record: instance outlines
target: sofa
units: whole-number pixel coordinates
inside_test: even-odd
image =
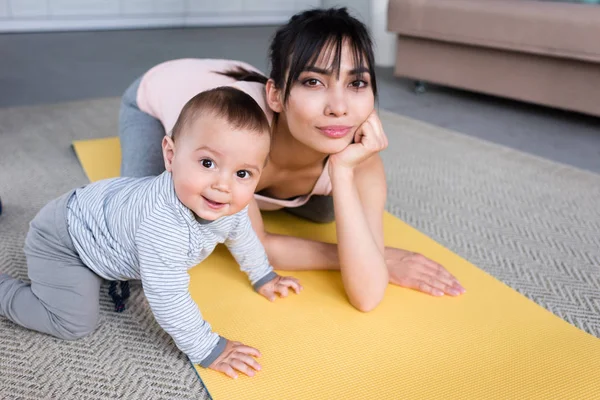
[[[397,49],[394,70],[396,76],[494,95],[587,114],[600,116],[600,5],[542,0],[389,0],[387,29],[397,35]]]

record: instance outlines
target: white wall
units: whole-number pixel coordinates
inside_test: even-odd
[[[347,7],[353,16],[357,18],[368,26],[370,26],[371,13],[371,9],[370,0],[323,0],[322,4],[324,8],[337,7]]]
[[[0,0],[0,32],[60,30],[113,29],[155,27],[277,24],[285,22],[293,14],[304,9],[321,6],[321,0]]]
[[[374,44],[375,42],[375,55],[376,65],[388,67],[395,65],[396,45],[396,35],[387,31],[388,0],[371,0],[371,21],[370,28]]]
[[[387,16],[388,0],[323,0],[323,7],[346,6],[352,14],[368,26],[374,43],[375,61],[377,66],[393,66],[394,64],[396,47],[395,42],[395,35],[387,32]]]

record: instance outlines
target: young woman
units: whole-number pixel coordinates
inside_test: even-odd
[[[351,304],[361,311],[371,311],[382,299],[388,282],[435,295],[460,295],[465,290],[445,268],[424,256],[400,249],[384,247],[383,232],[383,215],[386,198],[386,185],[383,165],[378,152],[387,147],[387,139],[374,108],[377,91],[372,44],[366,27],[343,9],[312,9],[295,15],[276,32],[270,47],[271,74],[268,79],[252,66],[238,61],[193,59],[173,60],[156,66],[134,82],[124,94],[120,115],[120,135],[122,150],[122,176],[157,175],[164,170],[160,144],[164,135],[169,134],[184,104],[197,93],[220,86],[233,86],[251,95],[263,109],[272,125],[272,143],[269,161],[261,177],[250,211],[253,224],[274,266],[281,270],[340,269],[345,289]],[[259,210],[282,209],[314,221],[323,222],[336,220],[338,245],[287,236],[272,234],[265,231]]]

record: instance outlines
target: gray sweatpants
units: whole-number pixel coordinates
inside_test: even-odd
[[[99,293],[102,279],[83,264],[77,254],[67,229],[66,208],[67,202],[73,192],[71,191],[44,206],[30,224],[30,229],[27,235],[24,249],[27,259],[28,273],[31,284],[12,278],[5,274],[0,274],[0,315],[24,327],[52,335],[59,338],[71,340],[80,338],[92,332],[96,327],[99,314]]]
[[[121,176],[133,177],[156,176],[165,171],[161,142],[166,132],[161,122],[152,116],[140,110],[137,104],[137,93],[141,79],[140,77],[129,86],[122,97],[119,116],[119,131],[122,157],[121,162]],[[326,223],[334,220],[333,201],[331,196],[318,196],[313,196],[305,205],[293,208],[285,208],[287,212],[314,222]]]

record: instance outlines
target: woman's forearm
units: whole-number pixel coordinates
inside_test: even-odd
[[[362,311],[369,311],[376,307],[383,298],[388,282],[388,271],[383,254],[372,234],[354,179],[353,171],[349,169],[340,169],[331,174],[334,196],[334,207],[337,231],[339,264],[345,289],[351,303],[358,309]]]
[[[290,236],[269,233],[265,231],[260,212],[255,204],[249,209],[254,228],[264,246],[270,261],[275,269],[291,271],[310,270],[341,270],[344,287],[351,303],[359,310],[368,311],[372,309],[381,301],[388,283],[387,265],[368,224],[363,207],[351,175],[343,177],[338,174],[334,189],[334,206],[336,215],[337,237],[339,245]]]
[[[266,233],[263,239],[263,244],[267,252],[270,261],[274,268],[280,270],[334,270],[339,269],[339,263],[336,244],[321,242],[307,239],[284,235]]]
[[[261,213],[255,200],[250,203],[248,212],[254,229],[266,250],[270,262],[276,270],[316,270],[339,269],[339,262],[337,254],[337,245],[291,236],[268,233],[265,229]]]

